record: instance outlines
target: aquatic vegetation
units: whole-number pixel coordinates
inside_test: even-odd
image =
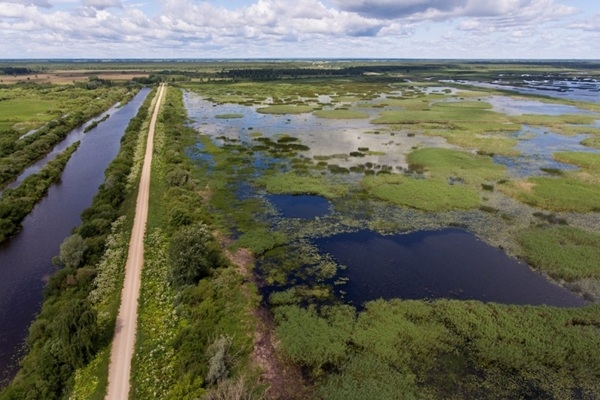
[[[370,116],[367,114],[359,111],[336,109],[330,110],[322,110],[314,111],[313,114],[319,118],[334,119],[360,119],[367,118]]]
[[[345,196],[348,192],[349,188],[347,184],[336,182],[331,177],[312,175],[302,175],[291,172],[286,174],[267,175],[259,180],[259,183],[263,184],[269,193],[278,194],[309,194],[320,195],[327,198],[335,198]]]
[[[592,125],[598,117],[588,114],[575,114],[553,115],[531,114],[510,116],[510,121],[516,124],[521,124],[535,126],[545,127],[557,133],[571,134],[572,133],[581,133],[572,131],[577,127],[572,127],[564,128],[570,125]]]
[[[269,114],[278,114],[282,115],[289,114],[298,114],[309,113],[313,111],[313,109],[311,106],[291,105],[275,105],[271,106],[259,108],[257,110],[258,113]]]
[[[478,207],[481,201],[477,191],[458,185],[453,185],[433,179],[416,179],[399,175],[379,175],[364,177],[362,184],[370,195],[390,203],[427,211],[446,211],[456,209],[469,209]]]
[[[505,168],[494,163],[489,157],[474,155],[463,151],[438,148],[424,148],[412,152],[407,155],[407,159],[410,165],[423,167],[430,175],[434,179],[441,181],[446,181],[450,178],[460,178],[466,185],[477,186],[486,182],[499,180],[505,177]]]
[[[219,114],[215,116],[215,118],[220,119],[236,119],[245,117],[243,115],[243,114],[232,113],[230,114]]]
[[[600,195],[600,186],[596,183],[583,181],[575,178],[570,175],[564,174],[560,177],[535,177],[524,180],[520,180],[506,183],[498,186],[500,190],[531,206],[547,210],[556,211],[591,212],[596,212],[600,210],[600,207],[597,200]]]
[[[542,394],[558,397],[569,397],[574,387],[589,395],[600,389],[597,379],[600,365],[597,354],[589,351],[590,346],[600,345],[596,329],[598,308],[564,309],[512,306],[443,300],[435,302],[380,300],[368,303],[365,310],[356,314],[347,306],[301,308],[293,305],[279,306],[274,310],[278,324],[277,331],[285,353],[307,368],[322,394],[338,399],[341,393],[353,398],[371,397],[392,399],[417,397],[417,393],[434,398],[492,397],[498,399]]]
[[[524,248],[526,260],[534,266],[544,271],[556,279],[564,279],[570,281],[585,278],[600,278],[600,272],[600,234],[585,231],[570,227],[558,226],[532,228],[521,233],[517,239]]]
[[[553,154],[554,159],[561,162],[569,164],[573,164],[579,166],[579,167],[592,173],[600,173],[600,153],[574,152],[558,152]]]

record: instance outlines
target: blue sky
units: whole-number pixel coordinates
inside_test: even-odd
[[[600,3],[596,0],[268,0],[161,0],[0,0],[0,58],[436,58],[517,59],[600,59]]]

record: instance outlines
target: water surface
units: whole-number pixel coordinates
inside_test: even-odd
[[[272,203],[283,218],[313,219],[317,217],[325,217],[330,211],[330,204],[328,200],[320,196],[308,195],[266,195],[268,201]]]
[[[111,113],[110,117],[82,137],[80,146],[67,163],[59,183],[51,186],[47,194],[24,220],[21,232],[0,246],[0,382],[13,376],[17,368],[17,359],[22,353],[22,347],[28,328],[37,312],[39,312],[42,299],[42,290],[48,277],[56,271],[51,261],[52,257],[58,254],[60,244],[71,232],[72,228],[80,224],[80,213],[91,205],[92,199],[104,178],[104,171],[110,162],[117,154],[120,147],[120,140],[131,118],[134,117],[151,89],[144,88],[128,104]]]
[[[520,139],[515,149],[521,152],[521,156],[503,156],[497,155],[493,157],[494,162],[508,167],[509,174],[515,177],[522,178],[531,176],[548,175],[541,169],[561,170],[566,171],[579,169],[575,165],[558,162],[552,157],[555,152],[570,151],[600,153],[600,150],[582,145],[581,142],[592,135],[586,134],[579,134],[570,136],[553,133],[544,128],[540,128],[529,126],[523,126],[522,130],[514,135],[515,138]]]
[[[348,267],[342,274],[349,279],[347,283],[336,287],[338,292],[346,302],[360,307],[365,302],[377,299],[430,299],[443,298],[525,305],[543,305],[573,307],[586,305],[585,301],[533,271],[525,264],[509,257],[502,251],[485,243],[472,234],[455,227],[436,231],[421,231],[413,233],[384,236],[372,231],[364,230],[313,240],[320,251],[331,254],[337,262]]]

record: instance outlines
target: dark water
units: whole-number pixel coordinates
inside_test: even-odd
[[[56,270],[51,261],[52,257],[58,254],[60,242],[71,233],[72,228],[80,224],[80,213],[89,206],[99,186],[103,182],[105,169],[118,152],[121,138],[131,118],[135,115],[151,89],[142,89],[128,104],[111,113],[111,117],[80,138],[81,144],[66,166],[60,182],[50,187],[47,195],[23,221],[23,229],[18,235],[0,245],[0,382],[13,376],[17,368],[17,362],[29,325],[40,308],[45,280]]]
[[[368,301],[380,298],[425,299],[446,298],[512,304],[545,305],[567,307],[584,306],[585,302],[565,289],[548,281],[545,277],[529,269],[528,266],[509,257],[502,251],[479,240],[474,235],[459,229],[450,228],[437,231],[422,231],[409,234],[385,236],[366,230],[317,239],[315,243],[321,251],[331,254],[337,262],[347,266],[343,274],[350,280],[337,288],[346,302],[358,306]]]
[[[325,217],[330,211],[330,204],[328,200],[320,196],[306,195],[268,195],[267,198],[276,208],[282,217],[287,218],[313,219],[317,217]]]

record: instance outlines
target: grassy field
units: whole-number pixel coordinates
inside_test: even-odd
[[[569,227],[552,227],[532,228],[520,234],[519,240],[525,251],[527,261],[532,265],[546,272],[555,278],[571,281],[584,278],[600,278],[600,233],[593,233]]]

